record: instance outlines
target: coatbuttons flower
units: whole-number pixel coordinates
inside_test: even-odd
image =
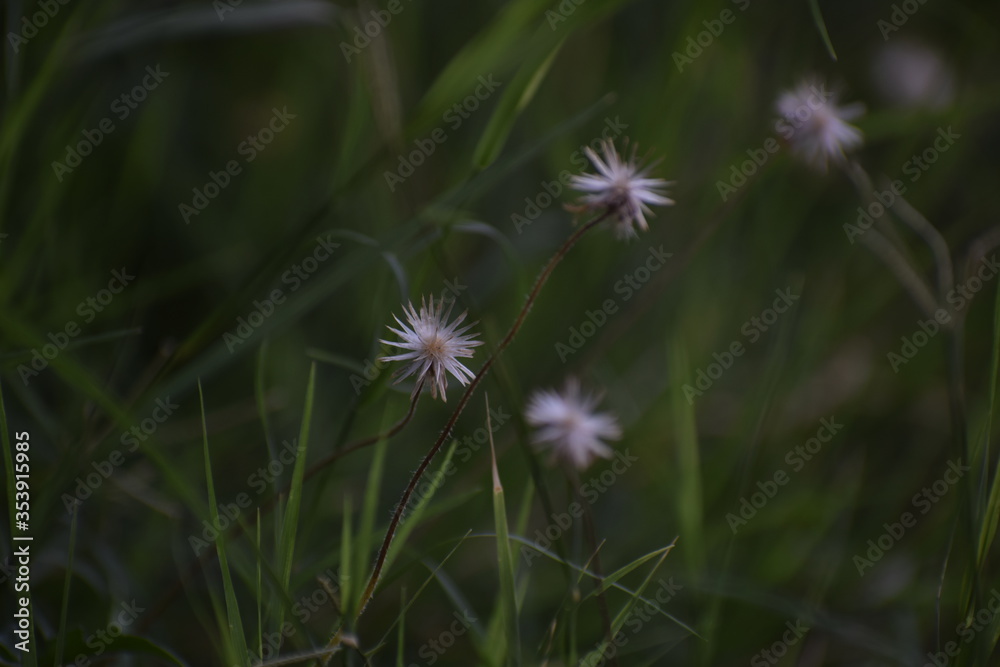
[[[838,93],[826,89],[824,85],[807,79],[793,89],[780,94],[776,104],[777,111],[782,117],[777,124],[777,128],[790,144],[793,154],[819,170],[826,171],[829,160],[843,163],[846,153],[861,146],[863,142],[862,132],[847,122],[862,115],[864,111],[864,106],[858,103],[845,106],[837,106]]]
[[[452,308],[444,309],[445,303],[443,299],[435,303],[433,296],[428,301],[422,300],[419,312],[410,304],[403,309],[408,324],[404,324],[394,316],[401,329],[387,328],[401,338],[399,342],[381,340],[381,342],[407,351],[401,354],[381,357],[380,361],[405,361],[409,362],[396,373],[397,382],[411,375],[416,375],[418,389],[424,379],[429,380],[433,399],[439,396],[446,402],[447,373],[453,375],[462,385],[466,385],[475,375],[457,359],[473,357],[473,348],[484,343],[474,339],[475,335],[465,333],[474,325],[470,324],[459,328],[466,316],[465,311],[453,321],[447,323]]]
[[[673,183],[657,178],[649,178],[648,173],[653,165],[642,165],[636,157],[636,149],[634,145],[630,159],[623,160],[610,140],[604,140],[601,144],[603,159],[589,147],[584,150],[598,173],[575,175],[571,180],[572,187],[586,194],[580,200],[586,209],[606,209],[614,215],[614,228],[618,238],[637,237],[636,227],[644,231],[649,230],[645,215],[652,215],[649,205],[673,205],[674,201],[664,196],[663,189]]]
[[[553,459],[583,470],[597,457],[610,458],[613,452],[602,440],[620,439],[621,430],[615,418],[611,414],[594,412],[601,397],[582,394],[579,382],[574,379],[569,379],[563,392],[544,390],[534,392],[529,401],[526,413],[527,422],[535,427],[534,442],[541,447],[551,449]]]

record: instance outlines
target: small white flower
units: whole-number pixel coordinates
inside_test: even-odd
[[[571,180],[572,187],[586,194],[580,199],[586,208],[606,208],[616,216],[615,230],[618,237],[623,239],[638,236],[635,226],[644,231],[649,230],[645,214],[653,215],[648,205],[671,205],[675,202],[664,195],[662,189],[673,183],[657,178],[649,178],[648,173],[653,165],[643,165],[637,160],[635,146],[629,159],[623,160],[610,140],[603,140],[602,145],[603,160],[588,146],[585,153],[599,173],[575,175]]]
[[[466,316],[465,311],[450,324],[446,323],[451,311],[451,306],[444,312],[444,299],[439,300],[436,306],[432,295],[428,303],[423,300],[418,314],[412,303],[403,309],[409,326],[403,324],[398,317],[393,317],[402,329],[387,328],[400,337],[400,342],[381,340],[380,342],[409,351],[398,355],[381,357],[379,361],[407,361],[411,362],[396,372],[397,382],[413,374],[418,378],[417,388],[423,379],[429,379],[433,399],[439,396],[446,402],[447,373],[451,373],[462,385],[466,385],[475,375],[457,359],[473,357],[473,347],[484,344],[474,339],[475,334],[465,334],[474,324],[458,328]]]
[[[826,89],[824,85],[813,81],[804,81],[795,88],[782,94],[776,104],[777,111],[783,117],[778,124],[779,131],[788,139],[794,154],[818,169],[825,171],[829,160],[843,162],[846,153],[862,145],[863,140],[861,131],[846,122],[862,115],[864,111],[863,105],[857,103],[841,107],[837,105],[838,94]]]
[[[560,460],[581,470],[589,466],[595,457],[611,458],[613,452],[601,439],[619,439],[622,431],[614,417],[606,413],[595,413],[594,409],[600,400],[598,396],[582,395],[578,380],[568,379],[563,393],[550,390],[538,390],[531,396],[526,412],[526,420],[537,429],[533,438],[536,444],[548,443],[554,460]]]

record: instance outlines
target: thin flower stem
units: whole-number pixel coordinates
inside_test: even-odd
[[[895,275],[900,284],[925,316],[933,318],[938,307],[938,303],[931,291],[899,251],[888,239],[875,229],[869,229],[862,238],[865,244]]]
[[[937,267],[938,296],[939,302],[943,303],[954,285],[954,271],[949,248],[944,238],[932,224],[918,211],[905,200],[902,196],[898,196],[893,210],[897,217],[910,227],[914,232],[921,236],[933,253]]]
[[[584,234],[611,215],[613,210],[609,209],[583,225],[573,233],[547,263],[536,280],[522,308],[508,332],[467,386],[455,409],[438,438],[424,457],[410,480],[393,514],[373,568],[370,578],[358,605],[358,617],[364,611],[373,596],[382,572],[388,552],[407,505],[420,479],[449,436],[460,415],[477,387],[501,354],[509,345],[520,329],[544,285],[557,265]]]
[[[381,440],[391,438],[400,432],[410,421],[415,413],[416,406],[427,376],[422,376],[411,396],[409,409],[405,416],[386,431],[377,435],[368,437],[350,445],[336,450],[311,466],[304,474],[303,483],[313,477],[335,461],[349,454],[374,444]]]
[[[907,260],[899,248],[880,232],[873,228],[868,228],[862,236],[862,241],[895,275],[900,284],[925,316],[933,317],[939,306],[939,302],[925,283]],[[872,194],[874,188],[870,177],[861,165],[852,161],[845,169],[846,174],[855,186],[863,202],[867,204],[874,201]]]
[[[247,528],[258,522],[262,514],[267,514],[277,506],[279,500],[288,492],[291,485],[287,485],[260,505],[254,519],[247,524],[238,523],[225,534],[220,534],[177,580],[172,588],[144,619],[140,629],[144,630],[163,613],[182,591],[184,583],[194,575],[216,552],[218,540],[236,538],[243,534]],[[303,484],[334,462],[349,454],[369,446],[381,440],[393,437],[407,425],[415,413],[416,406],[426,378],[421,378],[412,394],[408,411],[404,417],[386,431],[377,435],[368,437],[334,452],[315,464],[306,471],[303,477]]]

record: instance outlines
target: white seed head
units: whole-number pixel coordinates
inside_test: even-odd
[[[623,239],[637,236],[636,227],[644,231],[648,230],[646,215],[652,215],[649,205],[671,206],[675,202],[664,195],[663,189],[673,183],[657,178],[649,178],[648,174],[653,165],[642,165],[636,156],[636,146],[627,160],[621,158],[610,140],[604,140],[601,144],[603,159],[588,146],[584,151],[598,173],[574,175],[571,180],[572,187],[586,194],[580,200],[587,209],[606,209],[614,215],[614,227],[617,237]]]
[[[551,449],[553,459],[582,470],[588,467],[595,457],[611,458],[612,450],[601,440],[615,440],[621,438],[621,430],[615,418],[610,414],[593,412],[601,397],[582,394],[578,380],[569,379],[563,392],[540,390],[533,393],[526,408],[526,419],[536,430],[533,439],[536,445]]]
[[[407,351],[401,354],[381,357],[380,361],[404,361],[409,362],[396,373],[397,382],[411,375],[416,375],[418,388],[423,379],[429,380],[433,399],[439,396],[446,402],[447,373],[451,374],[463,385],[467,385],[475,375],[457,359],[473,357],[473,347],[484,344],[474,339],[475,335],[466,333],[474,324],[459,327],[466,317],[465,311],[451,323],[447,323],[451,310],[451,306],[444,310],[445,303],[443,298],[435,304],[433,295],[428,302],[423,299],[418,313],[411,302],[403,309],[408,324],[404,324],[394,316],[401,329],[387,327],[400,338],[399,342],[381,340],[381,342]]]
[[[815,168],[825,172],[829,161],[843,162],[847,153],[863,145],[862,132],[847,122],[862,115],[864,111],[863,105],[857,103],[845,106],[837,106],[838,96],[836,92],[828,90],[824,84],[807,79],[793,89],[780,94],[776,104],[777,111],[782,117],[778,125],[779,129],[789,142],[793,154]]]

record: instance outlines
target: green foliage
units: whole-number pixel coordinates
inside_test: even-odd
[[[894,18],[894,2],[660,2],[656,0],[371,2],[33,3],[14,0],[4,7],[4,84],[0,112],[0,419],[5,505],[0,560],[13,552],[15,432],[31,433],[32,655],[12,648],[13,619],[0,620],[0,665],[73,664],[77,657],[134,664],[471,665],[536,664],[747,665],[798,620],[810,629],[783,658],[829,664],[917,664],[956,641],[955,666],[994,665],[1000,618],[986,615],[997,584],[1000,466],[995,415],[1000,354],[1000,282],[990,276],[959,309],[937,290],[943,261],[918,218],[940,233],[956,283],[964,288],[1000,239],[993,156],[1000,105],[996,2],[925,3]],[[651,175],[671,180],[672,207],[657,207],[640,239],[619,243],[604,225],[586,233],[551,275],[517,336],[476,390],[410,499],[370,601],[362,599],[396,502],[460,399],[454,379],[445,402],[419,396],[381,360],[404,303],[446,294],[486,342],[467,363],[475,373],[512,324],[542,264],[589,215],[575,212],[567,177],[588,167],[582,148],[609,134],[654,160]],[[535,449],[523,409],[533,389],[559,386],[570,375],[603,394],[601,408],[617,415],[624,431],[613,458],[568,474]],[[865,171],[804,169],[774,121],[777,95],[813,72],[840,89],[842,103],[864,102],[864,145],[851,156]],[[872,250],[877,231],[957,323],[935,332],[898,277],[907,273]],[[891,89],[934,72],[890,60],[915,47],[939,56],[944,75],[908,100]],[[860,237],[849,229],[895,179],[905,196]],[[778,289],[799,295],[787,312],[767,318]],[[958,457],[971,468],[957,485],[940,481]],[[116,629],[120,605],[133,603],[143,611]],[[117,292],[109,284],[116,270],[136,277]],[[502,84],[490,95],[475,94],[490,75]],[[942,131],[959,135],[944,151],[934,145]],[[671,254],[656,270],[648,262],[654,250]],[[843,426],[820,440],[823,419]],[[892,536],[907,511],[915,524]],[[5,598],[18,595],[4,569]]]

